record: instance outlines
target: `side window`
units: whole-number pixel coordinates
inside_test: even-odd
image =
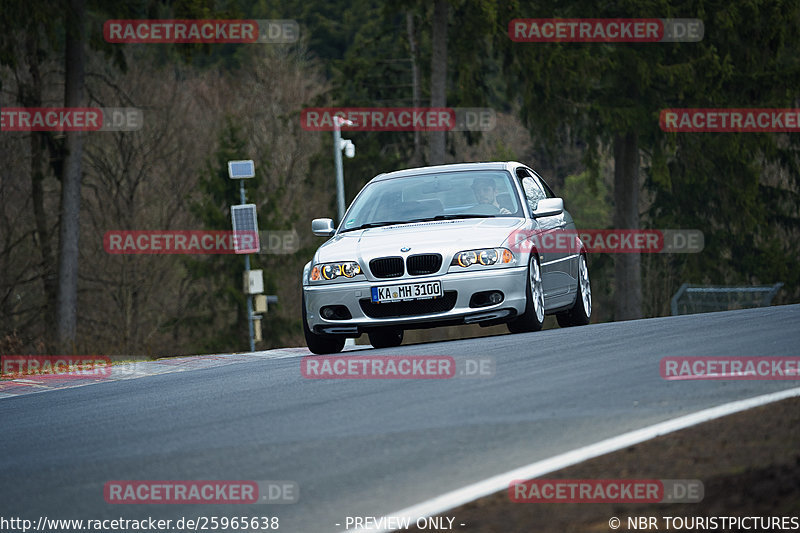
[[[547,198],[556,198],[556,196],[544,180],[539,175],[534,173],[539,183],[543,189],[545,193]]]
[[[537,208],[539,200],[543,199],[546,197],[544,192],[535,181],[533,177],[529,176],[521,178],[521,183],[527,202],[532,214]]]

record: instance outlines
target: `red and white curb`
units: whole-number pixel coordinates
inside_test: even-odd
[[[131,379],[157,375],[211,368],[266,359],[276,359],[297,358],[311,354],[306,347],[276,349],[259,352],[213,355],[202,355],[157,359],[159,360],[137,360],[136,356],[129,357],[119,356],[111,357],[112,361],[129,359],[133,361],[113,365],[108,373],[101,375],[92,375],[87,372],[85,375],[64,377],[57,374],[29,376],[17,379],[0,379],[0,399],[48,391],[85,386],[98,383]]]

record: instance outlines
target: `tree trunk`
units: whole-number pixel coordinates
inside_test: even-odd
[[[42,163],[47,160],[45,154],[48,132],[30,132],[30,170],[32,193],[32,202],[36,231],[36,236],[40,251],[45,299],[45,342],[48,352],[53,350],[51,329],[55,322],[55,314],[57,295],[57,285],[51,234],[48,224],[48,215],[45,210],[43,182],[45,178],[45,167]],[[31,76],[31,86],[20,85],[19,92],[20,100],[25,106],[36,108],[42,106],[42,80],[39,64],[41,53],[39,46],[39,32],[30,32],[26,37],[25,43],[27,55],[28,69]]]
[[[412,106],[417,109],[421,104],[421,89],[418,63],[417,65],[418,49],[416,39],[416,32],[413,13],[409,10],[406,14],[407,30],[409,42],[412,73]],[[410,162],[410,167],[417,167],[422,165],[422,156],[421,133],[418,129],[414,129],[414,150]]]
[[[447,0],[436,0],[434,6],[434,12],[432,32],[431,86],[431,107],[446,107],[447,52],[448,6]],[[445,153],[446,139],[444,131],[435,131],[429,133],[430,148],[429,163],[435,165],[445,163]]]
[[[62,353],[71,353],[75,351],[75,345],[77,326],[77,292],[79,257],[80,211],[83,143],[83,131],[66,132],[66,151],[63,170],[60,221],[59,264],[58,278],[57,325],[58,339]],[[65,107],[84,107],[84,73],[86,33],[85,28],[85,7],[84,0],[70,0],[69,7],[65,16],[66,21],[65,76]]]
[[[615,202],[614,225],[615,229],[639,229],[639,162],[638,138],[635,133],[629,132],[624,134],[617,134],[614,139],[615,180],[614,193]],[[639,253],[617,253],[615,257],[615,321],[642,318],[641,259]]]

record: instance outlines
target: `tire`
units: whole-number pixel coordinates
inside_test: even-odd
[[[374,348],[387,348],[399,346],[402,342],[404,334],[403,330],[391,329],[381,329],[368,332],[370,343]]]
[[[538,255],[532,253],[529,265],[526,288],[526,308],[523,314],[506,324],[511,333],[516,333],[533,332],[541,330],[544,320],[544,298],[542,282],[541,269]]]
[[[302,301],[302,315],[304,334],[308,349],[313,353],[318,355],[342,352],[345,342],[345,337],[336,335],[329,335],[317,334],[311,331],[308,326],[305,299],[303,296]]]
[[[568,327],[586,325],[590,322],[592,308],[591,291],[586,255],[582,253],[579,258],[578,289],[575,302],[572,308],[568,311],[556,314],[558,323],[560,327]]]

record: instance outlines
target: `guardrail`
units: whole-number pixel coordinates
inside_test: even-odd
[[[671,300],[671,314],[675,316],[682,314],[687,314],[737,309],[769,306],[783,283],[779,282],[773,285],[757,286],[711,286],[691,285],[687,283],[682,284]]]

